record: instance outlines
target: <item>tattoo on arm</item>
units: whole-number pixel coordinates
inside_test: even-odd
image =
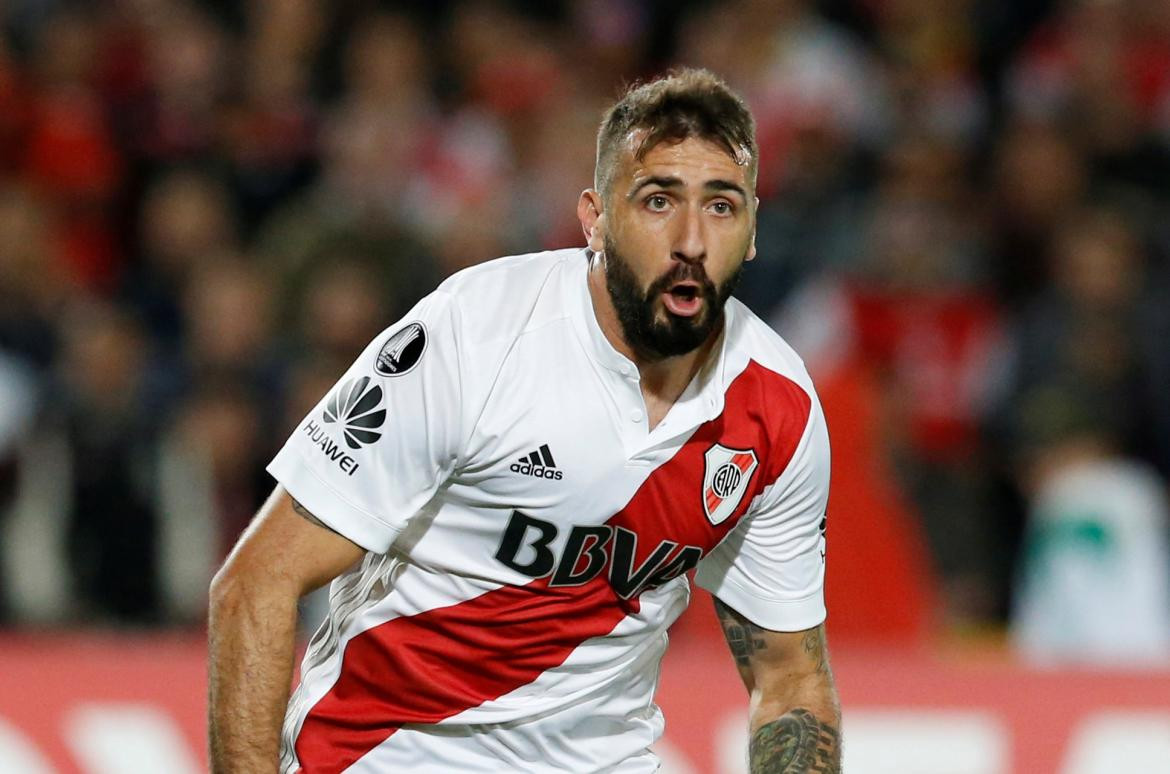
[[[767,644],[762,634],[762,629],[716,598],[714,600],[716,611],[728,645],[738,666],[747,669],[750,665],[751,657],[758,651],[766,648]]]
[[[826,651],[823,627],[819,626],[804,633],[801,644],[804,651],[816,665],[816,674],[821,675],[828,675],[830,671]]]
[[[840,774],[839,715],[824,721],[806,707],[797,707],[758,728],[752,736],[749,748],[750,774]],[[767,632],[716,598],[715,607],[728,645],[751,690],[755,678],[750,676],[753,670],[753,659],[767,650],[769,641]],[[816,676],[818,684],[831,690],[832,680],[828,659],[823,627],[819,626],[803,633],[800,639],[800,650],[808,662],[800,670]],[[766,664],[756,662],[755,669],[765,668]],[[770,658],[785,657],[780,654],[769,654]]]
[[[294,498],[290,497],[293,509],[296,513],[309,522],[332,532],[336,532],[334,529],[320,520],[306,508]]]
[[[759,728],[751,738],[749,752],[751,774],[806,774],[811,771],[820,774],[840,774],[839,733],[833,726],[820,720],[808,709],[798,708],[785,714],[778,719]]]

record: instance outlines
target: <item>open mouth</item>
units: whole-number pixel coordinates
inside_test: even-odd
[[[678,316],[691,317],[697,315],[702,309],[703,300],[700,286],[694,281],[683,281],[675,284],[668,288],[662,295],[664,305],[669,312]]]

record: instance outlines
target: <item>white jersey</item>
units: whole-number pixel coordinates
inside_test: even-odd
[[[290,438],[268,468],[290,494],[326,524],[369,551],[361,564],[332,582],[329,618],[311,641],[285,721],[282,756],[283,772],[650,772],[658,767],[650,747],[664,728],[653,694],[669,627],[690,600],[686,570],[697,568],[696,583],[763,627],[794,632],[823,622],[824,518],[828,487],[828,441],[822,412],[802,362],[779,337],[734,299],[727,303],[725,331],[711,358],[656,428],[649,429],[636,366],[607,343],[596,319],[587,285],[587,255],[579,248],[501,259],[456,274],[374,341]]]

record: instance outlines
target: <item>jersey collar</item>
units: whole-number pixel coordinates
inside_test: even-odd
[[[637,380],[637,367],[631,360],[617,351],[605,336],[597,319],[588,287],[588,268],[592,253],[584,247],[576,257],[572,258],[565,286],[566,303],[579,334],[592,357],[602,366],[623,379]],[[728,303],[725,307],[724,329],[716,346],[713,350],[714,360],[708,360],[677,400],[668,417],[672,425],[697,424],[716,417],[722,412],[726,382],[729,343],[737,326],[735,303]]]

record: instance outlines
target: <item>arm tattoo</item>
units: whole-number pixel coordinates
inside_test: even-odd
[[[816,674],[821,675],[826,675],[830,672],[826,653],[823,627],[819,626],[804,633],[802,640],[802,648],[811,661],[816,661]]]
[[[294,511],[306,520],[313,524],[333,532],[337,532],[334,529],[320,520],[306,508],[294,498],[290,497]]]
[[[749,752],[751,774],[840,774],[841,770],[837,730],[831,725],[822,721],[807,709],[797,708],[758,729],[751,738]]]
[[[715,598],[714,603],[726,640],[738,667],[748,668],[752,657],[757,651],[765,649],[768,645],[762,635],[762,629],[738,613]]]

